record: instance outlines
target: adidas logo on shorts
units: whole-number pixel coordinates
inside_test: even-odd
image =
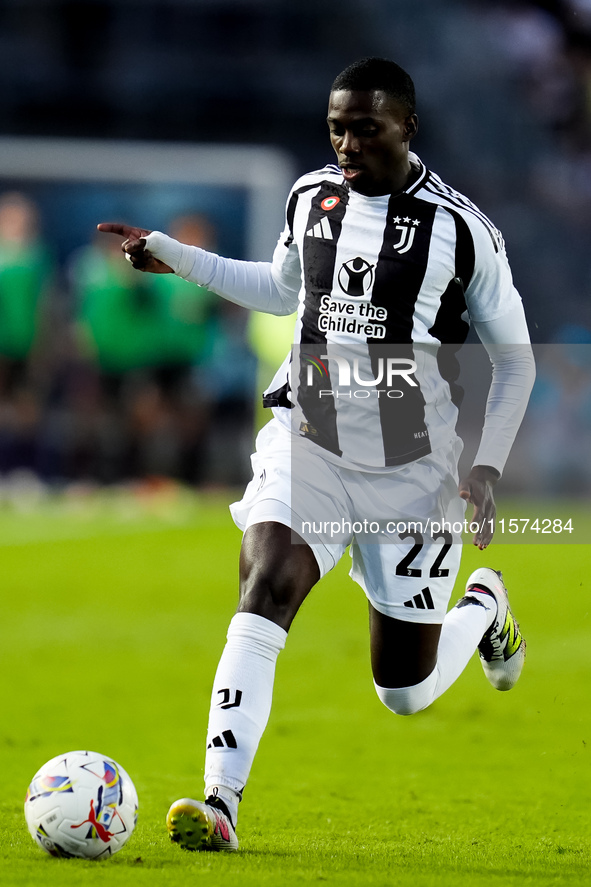
[[[414,595],[412,599],[404,602],[404,606],[408,608],[427,609],[431,610],[435,609],[434,603],[430,591],[429,587],[425,587],[419,594]]]

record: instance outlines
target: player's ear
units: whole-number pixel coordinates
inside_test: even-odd
[[[417,134],[418,130],[418,117],[416,114],[412,114],[405,118],[404,125],[404,134],[405,140],[410,141]]]

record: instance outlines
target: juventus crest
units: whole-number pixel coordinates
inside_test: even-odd
[[[395,226],[395,230],[400,232],[400,237],[398,241],[393,244],[394,249],[400,254],[408,252],[412,247],[416,231],[420,223],[420,220],[412,220],[408,217],[402,218],[396,216],[393,220]]]

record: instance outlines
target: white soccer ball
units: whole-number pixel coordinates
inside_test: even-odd
[[[111,856],[120,850],[133,833],[137,820],[138,800],[135,788],[130,778],[123,768],[109,757],[88,751],[75,751],[57,756],[46,763],[35,775],[27,791],[25,802],[25,816],[30,833],[37,844],[47,853],[56,857],[80,857],[88,859],[101,859]]]

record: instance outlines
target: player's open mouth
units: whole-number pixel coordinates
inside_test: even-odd
[[[349,182],[353,181],[359,177],[363,171],[362,168],[354,166],[343,166],[341,168],[344,179]]]

